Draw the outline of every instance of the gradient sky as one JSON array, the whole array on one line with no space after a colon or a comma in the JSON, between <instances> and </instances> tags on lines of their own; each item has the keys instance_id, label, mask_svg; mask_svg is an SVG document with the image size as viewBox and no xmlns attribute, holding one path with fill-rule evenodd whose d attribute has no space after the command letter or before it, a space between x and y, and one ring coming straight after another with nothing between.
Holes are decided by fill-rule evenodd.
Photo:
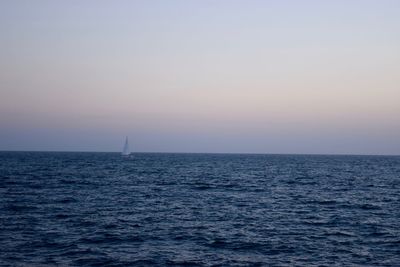
<instances>
[{"instance_id":1,"label":"gradient sky","mask_svg":"<svg viewBox=\"0 0 400 267\"><path fill-rule=\"evenodd\" d=\"M0 150L120 151L127 134L133 151L188 152L392 154L400 154L400 0L275 1L235 0L196 0L88 1L76 0L60 1L2 0L0 4Z\"/></svg>"}]
</instances>

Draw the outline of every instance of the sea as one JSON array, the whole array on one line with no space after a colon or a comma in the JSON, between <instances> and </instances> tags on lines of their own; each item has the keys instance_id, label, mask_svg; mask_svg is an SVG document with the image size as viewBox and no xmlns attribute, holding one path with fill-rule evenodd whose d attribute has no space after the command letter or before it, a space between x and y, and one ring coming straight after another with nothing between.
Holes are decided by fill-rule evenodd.
<instances>
[{"instance_id":1,"label":"sea","mask_svg":"<svg viewBox=\"0 0 400 267\"><path fill-rule=\"evenodd\" d=\"M135 153L129 158L122 158L119 153L48 152L0 152L0 266L400 266L400 157L396 156L274 155L236 154L193 154Z\"/></svg>"}]
</instances>

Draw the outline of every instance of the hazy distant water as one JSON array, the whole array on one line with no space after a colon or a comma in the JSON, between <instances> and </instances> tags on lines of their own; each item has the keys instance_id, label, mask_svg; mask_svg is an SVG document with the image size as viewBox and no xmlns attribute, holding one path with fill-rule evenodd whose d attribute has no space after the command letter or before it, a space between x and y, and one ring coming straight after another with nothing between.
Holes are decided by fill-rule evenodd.
<instances>
[{"instance_id":1,"label":"hazy distant water","mask_svg":"<svg viewBox=\"0 0 400 267\"><path fill-rule=\"evenodd\" d=\"M0 152L0 265L49 266L175 266L333 266L400 266L400 157L346 156L225 155L199 154L137 154L131 159L123 159L117 153L44 153Z\"/></svg>"}]
</instances>

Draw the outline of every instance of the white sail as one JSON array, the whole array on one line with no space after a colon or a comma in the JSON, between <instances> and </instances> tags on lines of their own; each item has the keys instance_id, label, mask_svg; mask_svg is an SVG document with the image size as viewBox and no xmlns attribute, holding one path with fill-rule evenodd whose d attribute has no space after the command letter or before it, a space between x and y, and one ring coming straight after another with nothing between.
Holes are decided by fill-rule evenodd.
<instances>
[{"instance_id":1,"label":"white sail","mask_svg":"<svg viewBox=\"0 0 400 267\"><path fill-rule=\"evenodd\" d=\"M129 150L128 137L126 137L125 143L123 148L122 155L124 156L128 156L130 154Z\"/></svg>"}]
</instances>

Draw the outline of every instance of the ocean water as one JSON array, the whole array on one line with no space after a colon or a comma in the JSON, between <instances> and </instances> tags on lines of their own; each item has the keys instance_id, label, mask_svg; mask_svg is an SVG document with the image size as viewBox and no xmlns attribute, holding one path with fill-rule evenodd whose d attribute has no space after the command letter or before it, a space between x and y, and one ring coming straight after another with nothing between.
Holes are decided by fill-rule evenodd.
<instances>
[{"instance_id":1,"label":"ocean water","mask_svg":"<svg viewBox=\"0 0 400 267\"><path fill-rule=\"evenodd\" d=\"M369 156L265 155L185 154L135 154L133 158L123 159L116 153L0 152L0 266L400 266L400 157Z\"/></svg>"}]
</instances>

